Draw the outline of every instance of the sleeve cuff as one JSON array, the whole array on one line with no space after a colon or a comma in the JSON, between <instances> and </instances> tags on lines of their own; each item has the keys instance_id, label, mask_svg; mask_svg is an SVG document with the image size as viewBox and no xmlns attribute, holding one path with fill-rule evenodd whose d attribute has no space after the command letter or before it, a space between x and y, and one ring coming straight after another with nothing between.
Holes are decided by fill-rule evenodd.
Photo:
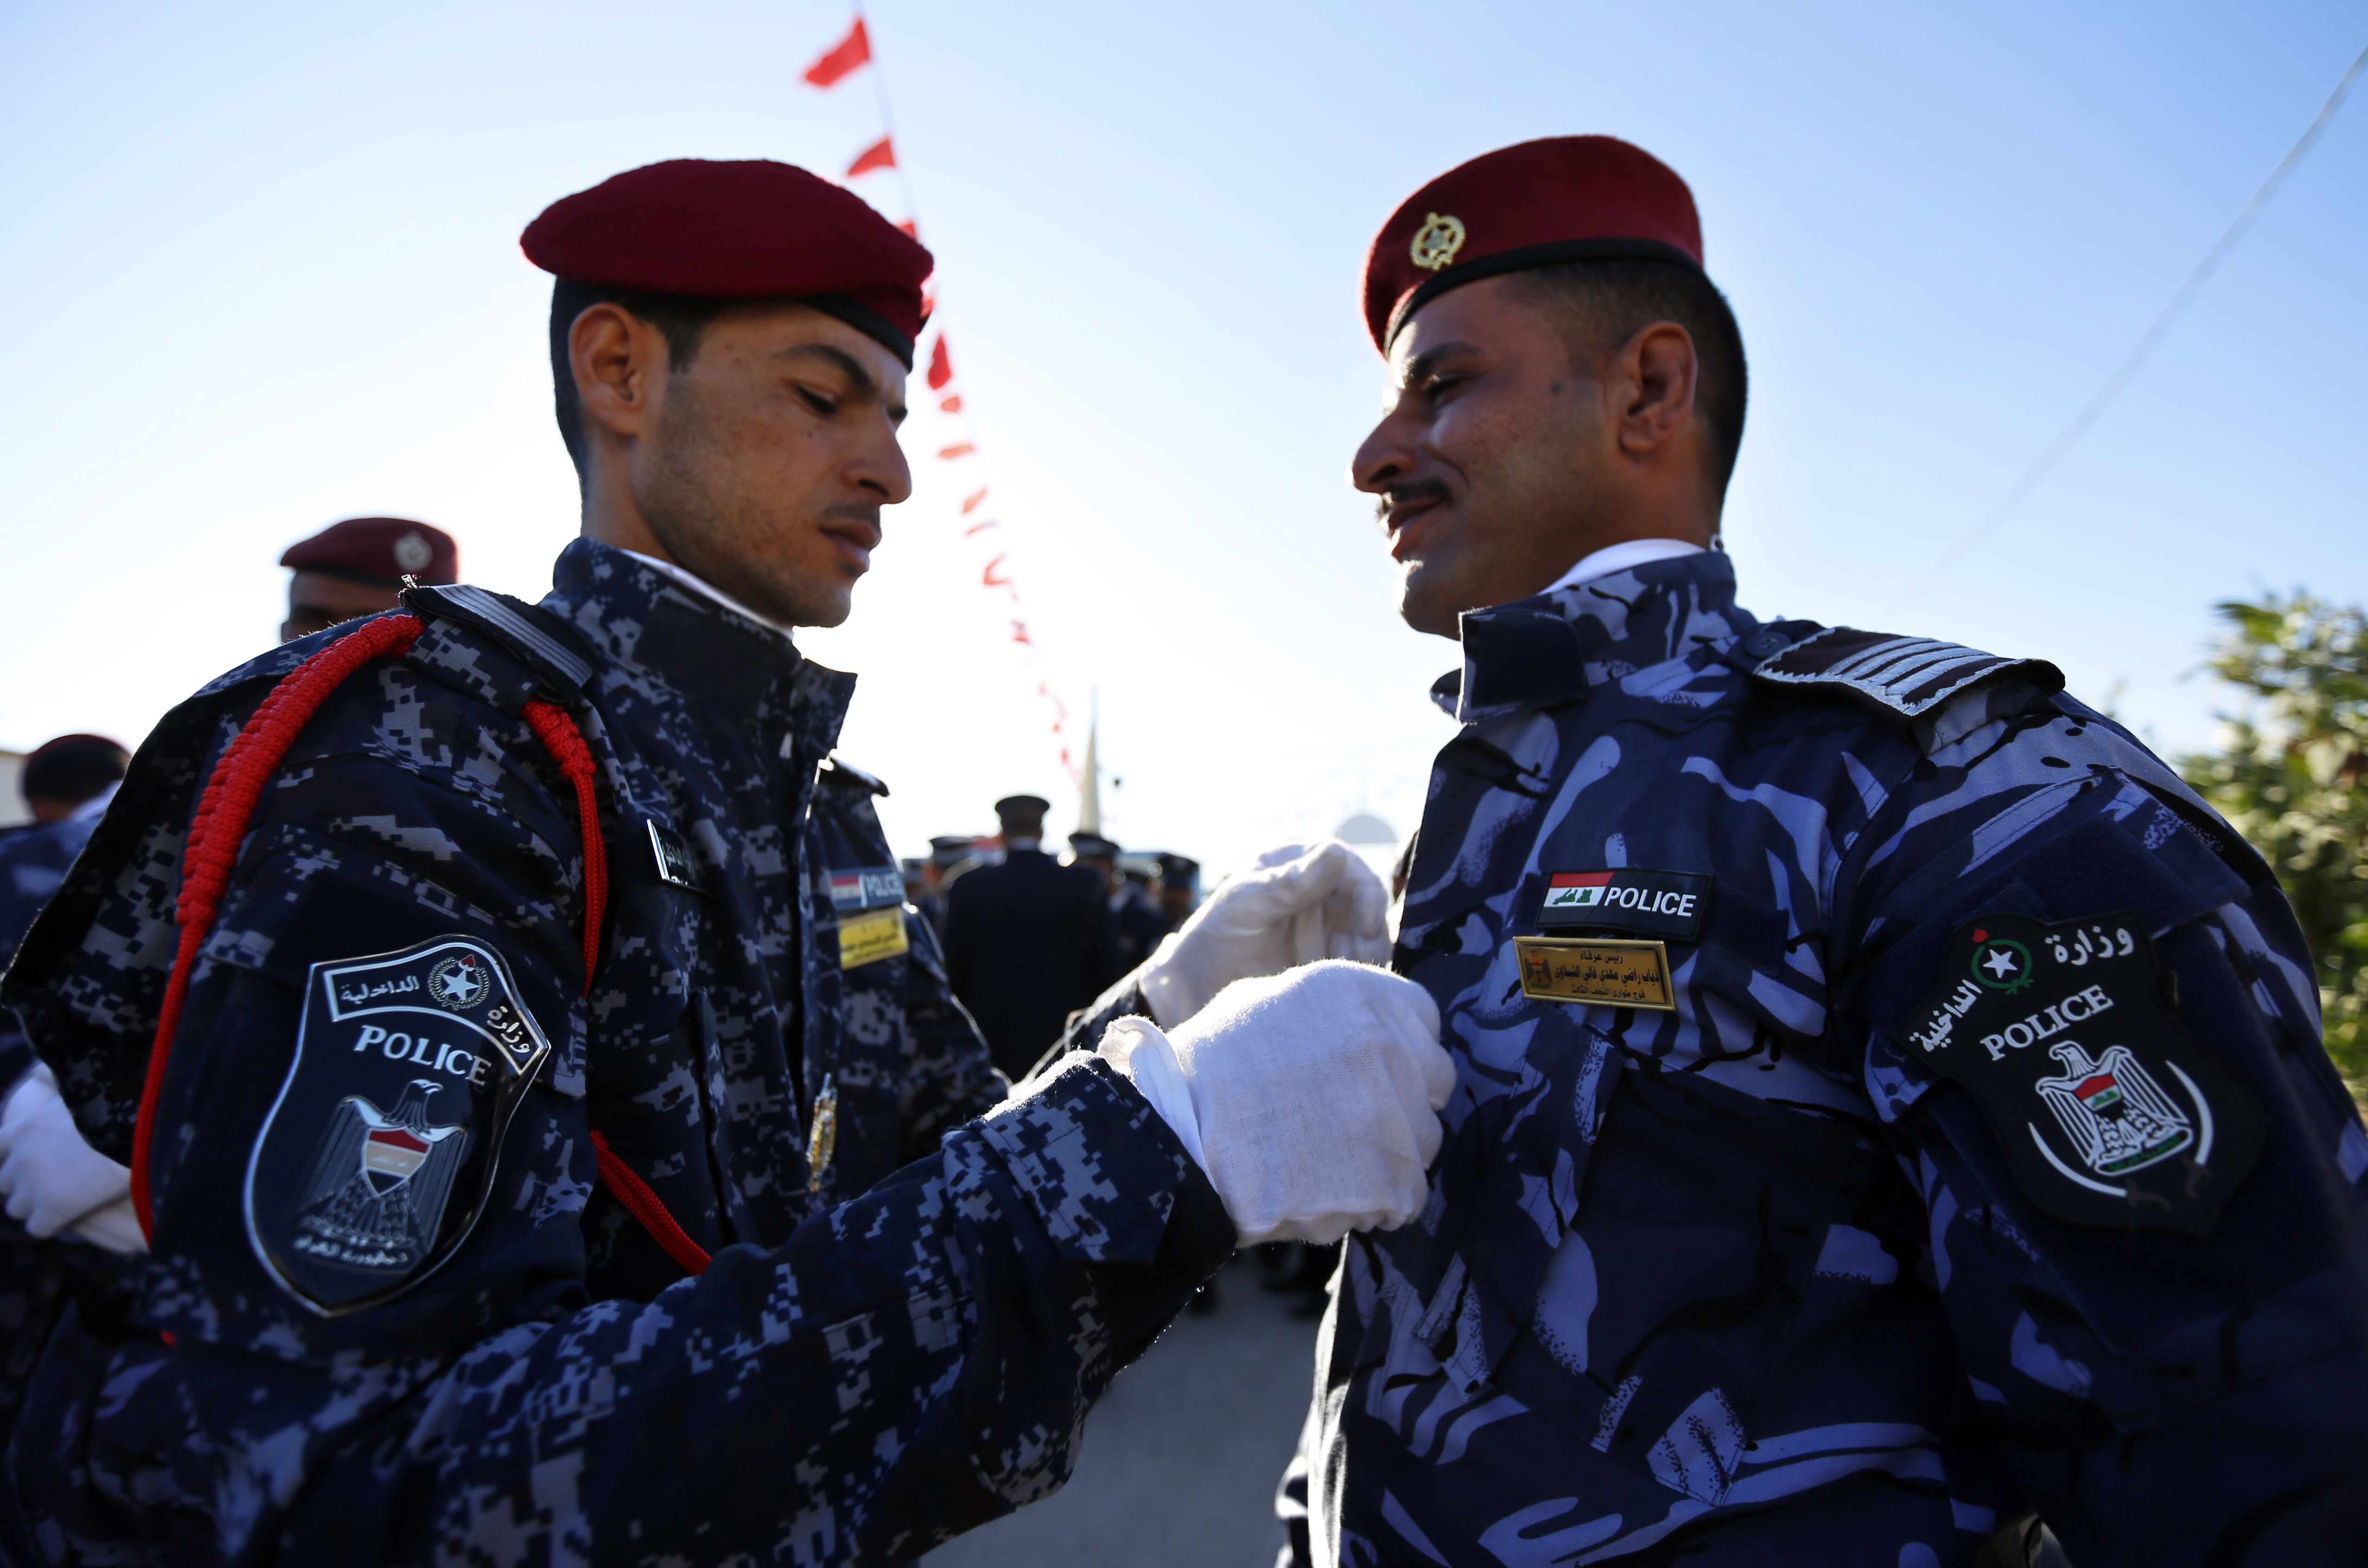
<instances>
[{"instance_id":1,"label":"sleeve cuff","mask_svg":"<svg viewBox=\"0 0 2368 1568\"><path fill-rule=\"evenodd\" d=\"M1095 1264L1149 1263L1161 1256L1163 1240L1181 1200L1198 1230L1223 1230L1223 1236L1203 1238L1190 1252L1214 1250L1212 1270L1233 1250L1232 1227L1208 1179L1179 1137L1145 1096L1100 1058L1080 1052L1026 1085L1027 1097L1011 1101L974 1126L1011 1172L1016 1184L1062 1256ZM1214 1209L1219 1225L1206 1224L1209 1209Z\"/></svg>"},{"instance_id":2,"label":"sleeve cuff","mask_svg":"<svg viewBox=\"0 0 2368 1568\"><path fill-rule=\"evenodd\" d=\"M1141 984L1143 971L1140 968L1114 983L1088 1006L1070 1015L1061 1038L1032 1066L1026 1077L1032 1080L1047 1074L1064 1058L1077 1052L1095 1051L1110 1025L1125 1017L1152 1017L1152 1012Z\"/></svg>"},{"instance_id":3,"label":"sleeve cuff","mask_svg":"<svg viewBox=\"0 0 2368 1568\"><path fill-rule=\"evenodd\" d=\"M1203 1173L1209 1169L1195 1108L1173 1045L1153 1021L1144 1017L1119 1018L1105 1033L1096 1054L1117 1069L1156 1109Z\"/></svg>"}]
</instances>

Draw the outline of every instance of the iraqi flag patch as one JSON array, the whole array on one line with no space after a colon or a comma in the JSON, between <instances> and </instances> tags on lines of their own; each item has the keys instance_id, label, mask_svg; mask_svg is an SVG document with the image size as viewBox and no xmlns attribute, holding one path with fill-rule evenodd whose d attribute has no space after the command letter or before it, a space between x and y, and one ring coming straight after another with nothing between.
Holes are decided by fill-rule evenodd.
<instances>
[{"instance_id":1,"label":"iraqi flag patch","mask_svg":"<svg viewBox=\"0 0 2368 1568\"><path fill-rule=\"evenodd\" d=\"M1688 941L1698 940L1708 915L1714 881L1710 875L1630 868L1550 872L1537 920L1542 931L1578 930L1609 933L1628 933Z\"/></svg>"},{"instance_id":2,"label":"iraqi flag patch","mask_svg":"<svg viewBox=\"0 0 2368 1568\"><path fill-rule=\"evenodd\" d=\"M330 1316L378 1304L427 1278L467 1239L492 1188L502 1134L550 1047L497 952L458 934L393 953L313 964L293 1059L250 1158L244 1201L251 1244L273 1278L311 1310Z\"/></svg>"}]
</instances>

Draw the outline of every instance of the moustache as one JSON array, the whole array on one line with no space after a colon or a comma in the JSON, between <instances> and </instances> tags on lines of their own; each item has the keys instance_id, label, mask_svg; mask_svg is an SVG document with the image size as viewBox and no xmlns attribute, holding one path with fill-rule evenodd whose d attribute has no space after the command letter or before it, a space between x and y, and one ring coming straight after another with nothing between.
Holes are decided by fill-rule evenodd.
<instances>
[{"instance_id":1,"label":"moustache","mask_svg":"<svg viewBox=\"0 0 2368 1568\"><path fill-rule=\"evenodd\" d=\"M1443 504L1451 498L1449 489L1443 481L1435 478L1413 482L1404 485L1393 487L1380 494L1375 502L1376 521L1386 527L1391 510L1402 505L1415 501L1428 501Z\"/></svg>"}]
</instances>

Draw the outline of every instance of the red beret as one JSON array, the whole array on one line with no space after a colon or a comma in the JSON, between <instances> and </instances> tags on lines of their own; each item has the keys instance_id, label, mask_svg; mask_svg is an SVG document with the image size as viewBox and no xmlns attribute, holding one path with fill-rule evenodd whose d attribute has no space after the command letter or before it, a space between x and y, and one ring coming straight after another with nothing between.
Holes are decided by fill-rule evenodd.
<instances>
[{"instance_id":1,"label":"red beret","mask_svg":"<svg viewBox=\"0 0 2368 1568\"><path fill-rule=\"evenodd\" d=\"M1368 256L1363 287L1365 313L1373 341L1385 353L1395 334L1420 305L1460 284L1507 272L1567 261L1617 257L1654 258L1702 267L1700 222L1689 187L1674 171L1640 149L1612 137L1589 135L1537 140L1490 152L1436 178L1407 199L1383 226Z\"/></svg>"},{"instance_id":2,"label":"red beret","mask_svg":"<svg viewBox=\"0 0 2368 1568\"><path fill-rule=\"evenodd\" d=\"M802 169L768 160L720 161L678 158L628 171L552 204L524 230L520 244L529 261L564 279L620 290L736 301L803 300L846 321L896 352L908 368L924 317L922 285L934 268L930 252L851 192Z\"/></svg>"},{"instance_id":3,"label":"red beret","mask_svg":"<svg viewBox=\"0 0 2368 1568\"><path fill-rule=\"evenodd\" d=\"M280 558L279 565L353 580L395 586L408 574L425 584L450 585L459 582L457 545L450 535L429 525L404 518L381 517L347 519L289 548Z\"/></svg>"}]
</instances>

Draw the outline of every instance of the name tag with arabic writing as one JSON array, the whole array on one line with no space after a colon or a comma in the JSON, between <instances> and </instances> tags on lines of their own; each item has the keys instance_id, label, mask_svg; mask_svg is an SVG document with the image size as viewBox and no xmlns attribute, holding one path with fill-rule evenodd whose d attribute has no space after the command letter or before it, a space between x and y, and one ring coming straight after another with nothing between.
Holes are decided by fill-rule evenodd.
<instances>
[{"instance_id":1,"label":"name tag with arabic writing","mask_svg":"<svg viewBox=\"0 0 2368 1568\"><path fill-rule=\"evenodd\" d=\"M1675 1002L1665 943L1656 940L1601 939L1592 940L1524 936L1514 937L1522 993L1530 998L1581 1004L1674 1010Z\"/></svg>"},{"instance_id":2,"label":"name tag with arabic writing","mask_svg":"<svg viewBox=\"0 0 2368 1568\"><path fill-rule=\"evenodd\" d=\"M877 910L843 918L839 926L840 963L843 971L905 953L910 949L902 906Z\"/></svg>"}]
</instances>

